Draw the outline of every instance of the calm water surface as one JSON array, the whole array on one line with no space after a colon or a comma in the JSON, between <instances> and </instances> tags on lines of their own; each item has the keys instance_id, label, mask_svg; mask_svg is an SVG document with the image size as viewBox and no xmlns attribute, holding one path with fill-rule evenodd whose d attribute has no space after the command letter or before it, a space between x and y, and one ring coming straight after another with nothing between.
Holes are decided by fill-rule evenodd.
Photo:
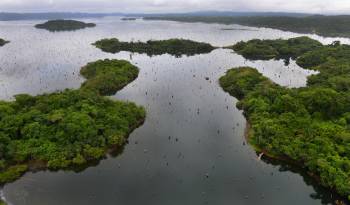
<instances>
[{"instance_id":1,"label":"calm water surface","mask_svg":"<svg viewBox=\"0 0 350 205\"><path fill-rule=\"evenodd\" d=\"M3 187L0 195L13 205L91 205L96 204L111 205L150 204L154 205L203 204L225 205L230 204L268 205L275 204L330 204L334 196L329 192L317 186L301 172L282 165L258 160L255 152L246 144L243 136L246 122L241 112L234 105L238 101L223 91L218 84L218 80L229 68L246 65L255 67L266 76L279 84L290 87L305 86L307 76L315 72L300 69L293 61L288 67L281 61L248 61L228 49L218 49L208 54L178 58L167 55L151 57L145 55L123 52L116 54L105 53L93 47L91 43L102 38L116 37L123 41L177 38L183 38L208 42L216 46L226 46L240 41L255 38L289 38L301 35L269 29L258 29L248 30L241 26L228 26L197 23L193 24L159 21L121 21L117 18L85 19L97 23L98 27L72 32L52 33L32 27L39 21L26 21L0 22L0 36L12 42L0 49L0 99L11 100L13 95L21 93L40 94L68 88L78 88L84 80L79 74L80 67L91 61L107 58L127 59L140 68L139 77L111 98L135 102L145 107L147 111L146 123L132 133L122 154L116 157L109 157L98 164L79 173L68 171L27 173L20 179ZM328 44L335 39L310 36ZM220 30L233 27L239 30ZM339 39L346 44L350 42L346 39Z\"/></svg>"}]
</instances>

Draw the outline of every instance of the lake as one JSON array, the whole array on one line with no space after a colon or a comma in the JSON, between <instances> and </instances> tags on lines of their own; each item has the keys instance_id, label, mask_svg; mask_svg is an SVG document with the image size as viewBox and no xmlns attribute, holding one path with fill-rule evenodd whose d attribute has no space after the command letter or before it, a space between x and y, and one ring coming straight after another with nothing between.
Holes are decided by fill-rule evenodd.
<instances>
[{"instance_id":1,"label":"lake","mask_svg":"<svg viewBox=\"0 0 350 205\"><path fill-rule=\"evenodd\" d=\"M282 61L249 61L227 49L217 49L208 54L177 58L167 55L150 57L146 55L123 52L116 54L105 53L90 44L103 38L115 37L123 41L131 41L155 39L182 38L211 43L215 46L225 46L255 38L265 39L288 38L302 35L293 33L263 28L259 29L233 25L226 25L195 23L184 23L161 21L123 21L118 17L107 17L99 19L84 19L84 21L97 23L97 27L71 32L52 33L44 30L35 29L34 25L42 21L20 21L0 22L0 37L12 42L0 48L0 99L5 100L12 100L14 94L25 93L34 95L62 90L66 88L79 88L84 79L79 75L80 67L91 61L108 58L128 60L140 68L140 77L110 98L134 102L145 107L147 111L147 117L145 123L130 135L129 142L118 156L109 156L98 164L78 173L68 171L28 173L18 180L3 187L0 196L13 205L84 205L101 204L105 205L128 204L176 205L181 204L214 204L218 205L235 204L258 204L262 205L281 204L287 205L304 204L312 205L331 204L337 196L319 186L302 171L284 164L258 159L257 154L245 141L244 134L246 123L241 111L235 107L236 100L220 88L218 80L229 68L240 66L253 66L276 83L290 87L298 87L305 86L307 76L316 72L302 69L292 61L287 67ZM350 43L349 39L324 38L314 35L307 35L326 44L335 40Z\"/></svg>"}]
</instances>

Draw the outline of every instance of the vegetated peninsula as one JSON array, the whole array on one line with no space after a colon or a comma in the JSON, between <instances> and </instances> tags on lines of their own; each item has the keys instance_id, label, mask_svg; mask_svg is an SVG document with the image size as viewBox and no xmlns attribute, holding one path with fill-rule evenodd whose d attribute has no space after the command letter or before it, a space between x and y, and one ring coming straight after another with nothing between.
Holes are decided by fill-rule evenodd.
<instances>
[{"instance_id":1,"label":"vegetated peninsula","mask_svg":"<svg viewBox=\"0 0 350 205\"><path fill-rule=\"evenodd\" d=\"M103 96L112 94L135 79L138 75L138 68L124 60L110 60L106 59L87 64L80 72L87 79L80 89L74 90L69 89L59 92L34 96L23 94L15 96L15 102L0 101L0 185L16 180L24 173L29 170L48 169L52 170L65 169L81 170L90 165L90 162L95 162L106 156L107 151L121 151L130 132L142 124L145 118L145 109L130 102L115 101Z\"/></svg>"},{"instance_id":2,"label":"vegetated peninsula","mask_svg":"<svg viewBox=\"0 0 350 205\"><path fill-rule=\"evenodd\" d=\"M6 44L10 42L0 38L0 47L4 46Z\"/></svg>"},{"instance_id":3,"label":"vegetated peninsula","mask_svg":"<svg viewBox=\"0 0 350 205\"><path fill-rule=\"evenodd\" d=\"M246 117L251 126L248 134L250 143L259 151L271 157L292 161L301 165L323 185L350 199L350 46L334 42L333 44L322 46L311 45L310 49L294 50L295 45L291 44L287 53L294 53L297 58L297 64L302 67L319 71L319 74L308 76L307 87L294 89L279 86L260 74L256 69L248 67L235 68L228 71L225 76L220 78L220 84L224 90L240 100L237 104L238 108L243 109ZM257 52L262 50L258 48L274 41L266 40L259 43L250 44ZM273 47L278 50L283 47L283 43ZM274 43L281 42L277 39ZM266 59L263 54L261 59ZM253 54L254 59L258 56ZM287 42L296 42L292 40Z\"/></svg>"},{"instance_id":4,"label":"vegetated peninsula","mask_svg":"<svg viewBox=\"0 0 350 205\"><path fill-rule=\"evenodd\" d=\"M191 40L180 39L158 40L150 40L146 42L122 42L115 38L109 39L103 39L98 41L93 44L98 48L106 52L113 53L117 53L121 51L126 51L138 53L144 53L150 56L158 55L167 54L173 55L177 57L180 57L184 55L188 56L192 56L198 54L209 53L216 48L207 43L191 41Z\"/></svg>"},{"instance_id":5,"label":"vegetated peninsula","mask_svg":"<svg viewBox=\"0 0 350 205\"><path fill-rule=\"evenodd\" d=\"M233 24L238 24L246 26L260 27L264 27L300 33L310 33L315 34L326 37L350 37L350 15L326 16L321 15L301 16L300 17L296 16L207 16L175 15L164 15L160 16L147 16L143 18L146 20L165 20L185 22L197 22L210 23Z\"/></svg>"},{"instance_id":6,"label":"vegetated peninsula","mask_svg":"<svg viewBox=\"0 0 350 205\"><path fill-rule=\"evenodd\" d=\"M86 28L90 27L94 27L97 25L93 23L85 23L80 21L72 20L50 20L42 24L39 24L35 25L36 28L41 29L45 29L52 32L61 31L72 31Z\"/></svg>"}]
</instances>

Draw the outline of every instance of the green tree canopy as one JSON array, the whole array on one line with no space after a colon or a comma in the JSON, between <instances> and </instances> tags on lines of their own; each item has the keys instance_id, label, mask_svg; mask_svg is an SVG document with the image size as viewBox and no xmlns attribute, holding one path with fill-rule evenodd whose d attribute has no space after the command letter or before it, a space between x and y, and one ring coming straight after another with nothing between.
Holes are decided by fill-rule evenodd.
<instances>
[{"instance_id":1,"label":"green tree canopy","mask_svg":"<svg viewBox=\"0 0 350 205\"><path fill-rule=\"evenodd\" d=\"M239 99L237 106L243 110L251 126L249 137L251 143L261 151L278 158L286 158L294 160L311 172L319 177L322 185L334 189L340 194L350 198L350 46L340 45L338 41L330 45L322 46L318 43L304 39L274 40L253 40L246 43L239 42L234 47L239 50L245 49L250 46L255 56L259 56L259 52L266 46L279 53L286 43L293 52L285 52L298 59L297 63L303 67L318 70L319 74L313 75L308 78L308 87L291 89L277 85L262 75L255 68L243 67L231 69L219 80L223 89ZM311 42L312 46L308 46L306 42ZM245 51L240 54L245 55Z\"/></svg>"}]
</instances>

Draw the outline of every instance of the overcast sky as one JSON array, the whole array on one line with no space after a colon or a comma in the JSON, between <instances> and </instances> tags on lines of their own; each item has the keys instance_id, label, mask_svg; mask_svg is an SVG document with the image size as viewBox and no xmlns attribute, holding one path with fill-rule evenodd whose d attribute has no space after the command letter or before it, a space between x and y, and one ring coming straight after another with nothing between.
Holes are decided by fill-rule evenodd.
<instances>
[{"instance_id":1,"label":"overcast sky","mask_svg":"<svg viewBox=\"0 0 350 205\"><path fill-rule=\"evenodd\" d=\"M0 0L0 11L17 12L33 12L56 11L69 11L92 12L148 12L181 12L205 10L248 11L275 11L296 12L319 13L345 13L350 14L350 0Z\"/></svg>"}]
</instances>

